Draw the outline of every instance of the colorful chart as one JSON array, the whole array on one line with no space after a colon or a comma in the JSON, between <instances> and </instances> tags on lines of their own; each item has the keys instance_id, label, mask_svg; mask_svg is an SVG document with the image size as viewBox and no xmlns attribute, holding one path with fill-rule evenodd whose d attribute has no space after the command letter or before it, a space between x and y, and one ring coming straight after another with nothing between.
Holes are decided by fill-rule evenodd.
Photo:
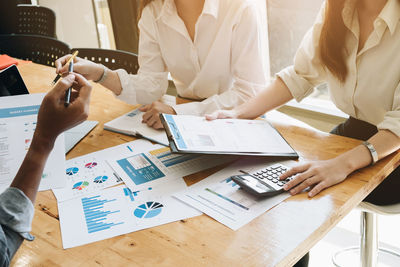
<instances>
[{"instance_id":1,"label":"colorful chart","mask_svg":"<svg viewBox=\"0 0 400 267\"><path fill-rule=\"evenodd\" d=\"M90 183L86 181L82 181L80 182L79 182L75 184L74 183L73 189L78 190L82 190L88 186L89 184Z\"/></svg>"},{"instance_id":2,"label":"colorful chart","mask_svg":"<svg viewBox=\"0 0 400 267\"><path fill-rule=\"evenodd\" d=\"M142 204L137 207L134 212L134 215L138 218L152 218L160 214L162 210L163 205L157 202L147 202L144 204Z\"/></svg>"},{"instance_id":3,"label":"colorful chart","mask_svg":"<svg viewBox=\"0 0 400 267\"><path fill-rule=\"evenodd\" d=\"M90 162L86 164L85 167L86 168L92 169L93 167L97 166L97 163L95 162Z\"/></svg>"},{"instance_id":4,"label":"colorful chart","mask_svg":"<svg viewBox=\"0 0 400 267\"><path fill-rule=\"evenodd\" d=\"M74 174L78 173L79 169L80 168L75 167L71 167L71 168L66 169L66 174L70 176L74 175Z\"/></svg>"},{"instance_id":5,"label":"colorful chart","mask_svg":"<svg viewBox=\"0 0 400 267\"><path fill-rule=\"evenodd\" d=\"M108 177L106 176L99 176L94 179L94 183L100 184L107 181L108 179Z\"/></svg>"}]
</instances>

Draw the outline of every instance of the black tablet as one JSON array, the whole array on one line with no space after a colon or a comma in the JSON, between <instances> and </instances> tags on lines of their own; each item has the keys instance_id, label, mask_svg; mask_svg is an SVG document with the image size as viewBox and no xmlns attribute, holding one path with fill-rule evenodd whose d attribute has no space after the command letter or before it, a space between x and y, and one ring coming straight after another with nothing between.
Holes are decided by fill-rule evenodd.
<instances>
[{"instance_id":1,"label":"black tablet","mask_svg":"<svg viewBox=\"0 0 400 267\"><path fill-rule=\"evenodd\" d=\"M0 97L5 96L18 95L25 94L29 94L29 93L21 76L16 66L17 65L11 65L11 66L5 69L0 72Z\"/></svg>"}]
</instances>

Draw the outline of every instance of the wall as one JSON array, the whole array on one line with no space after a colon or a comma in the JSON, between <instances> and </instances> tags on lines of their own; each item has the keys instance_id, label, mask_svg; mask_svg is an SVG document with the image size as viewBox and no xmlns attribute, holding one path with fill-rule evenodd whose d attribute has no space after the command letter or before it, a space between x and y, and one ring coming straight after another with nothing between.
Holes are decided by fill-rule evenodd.
<instances>
[{"instance_id":1,"label":"wall","mask_svg":"<svg viewBox=\"0 0 400 267\"><path fill-rule=\"evenodd\" d=\"M92 2L91 0L37 0L38 4L49 8L55 11L56 15L56 26L57 38L69 44L72 48L79 47L98 48L99 46Z\"/></svg>"}]
</instances>

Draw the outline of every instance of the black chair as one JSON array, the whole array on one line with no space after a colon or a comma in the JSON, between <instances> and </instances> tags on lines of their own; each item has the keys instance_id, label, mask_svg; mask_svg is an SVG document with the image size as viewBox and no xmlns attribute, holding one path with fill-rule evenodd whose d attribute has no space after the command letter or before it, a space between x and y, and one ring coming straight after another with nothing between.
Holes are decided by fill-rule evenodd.
<instances>
[{"instance_id":1,"label":"black chair","mask_svg":"<svg viewBox=\"0 0 400 267\"><path fill-rule=\"evenodd\" d=\"M52 37L56 37L56 16L54 11L46 7L31 5L18 5L17 8L16 29L15 34L23 34L38 35Z\"/></svg>"},{"instance_id":2,"label":"black chair","mask_svg":"<svg viewBox=\"0 0 400 267\"><path fill-rule=\"evenodd\" d=\"M112 70L119 69L124 69L130 74L136 74L139 68L138 59L137 55L133 53L120 50L116 50L89 48L75 48L71 50L73 51L78 50L79 52L78 56L85 59L98 63L102 64Z\"/></svg>"},{"instance_id":3,"label":"black chair","mask_svg":"<svg viewBox=\"0 0 400 267\"><path fill-rule=\"evenodd\" d=\"M8 34L6 35L0 35L0 54L6 54L13 57L25 60L30 60L36 63L54 67L54 61L60 57L67 54L71 53L70 48L67 44L63 42L53 38L42 36L30 35Z\"/></svg>"}]
</instances>

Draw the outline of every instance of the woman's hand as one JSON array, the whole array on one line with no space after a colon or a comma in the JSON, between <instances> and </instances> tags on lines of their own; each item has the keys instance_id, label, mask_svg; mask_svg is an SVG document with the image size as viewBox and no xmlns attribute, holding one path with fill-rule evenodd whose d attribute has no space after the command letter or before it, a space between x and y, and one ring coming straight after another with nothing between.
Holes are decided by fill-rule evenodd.
<instances>
[{"instance_id":1,"label":"woman's hand","mask_svg":"<svg viewBox=\"0 0 400 267\"><path fill-rule=\"evenodd\" d=\"M143 114L143 120L142 122L147 124L149 127L153 127L155 129L162 129L163 127L159 116L161 113L172 114L176 114L175 110L170 106L159 101L156 101L151 104L146 105L140 108L140 111L145 112L144 116Z\"/></svg>"},{"instance_id":2,"label":"woman's hand","mask_svg":"<svg viewBox=\"0 0 400 267\"><path fill-rule=\"evenodd\" d=\"M207 120L224 119L234 119L238 117L236 111L234 110L218 110L210 114L205 115L205 116Z\"/></svg>"},{"instance_id":3,"label":"woman's hand","mask_svg":"<svg viewBox=\"0 0 400 267\"><path fill-rule=\"evenodd\" d=\"M74 61L74 72L80 74L86 78L86 79L95 81L99 80L102 75L103 75L104 69L101 65L88 60L83 59L75 56ZM66 63L72 55L69 54L64 56L60 58L55 61L56 73L61 75L64 74L68 73L68 66Z\"/></svg>"},{"instance_id":4,"label":"woman's hand","mask_svg":"<svg viewBox=\"0 0 400 267\"><path fill-rule=\"evenodd\" d=\"M293 180L287 183L284 187L285 190L290 192L293 195L297 194L301 192L308 187L312 188L311 189L308 194L309 197L312 197L316 195L324 189L341 182L353 171L350 168L346 167L348 165L342 163L340 158L333 158L335 159L317 161L311 162L294 167L286 172L280 176L280 180L283 180L293 175L296 175Z\"/></svg>"}]
</instances>

